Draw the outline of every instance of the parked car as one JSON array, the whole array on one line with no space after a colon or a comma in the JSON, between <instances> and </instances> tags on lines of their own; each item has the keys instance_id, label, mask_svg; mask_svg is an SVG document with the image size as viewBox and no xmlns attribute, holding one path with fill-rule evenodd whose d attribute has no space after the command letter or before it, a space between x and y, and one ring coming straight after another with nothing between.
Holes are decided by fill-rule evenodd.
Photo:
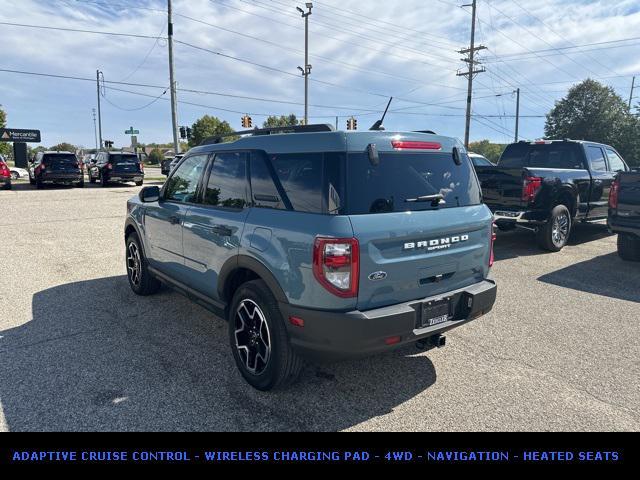
<instances>
[{"instance_id":1,"label":"parked car","mask_svg":"<svg viewBox=\"0 0 640 480\"><path fill-rule=\"evenodd\" d=\"M0 185L2 185L3 189L11 189L12 185L11 181L12 177L11 176L11 172L8 166L2 157L0 157Z\"/></svg>"},{"instance_id":2,"label":"parked car","mask_svg":"<svg viewBox=\"0 0 640 480\"><path fill-rule=\"evenodd\" d=\"M569 140L545 140L534 142L521 142L508 145L496 166L475 168L482 186L484 200L494 214L495 221L500 229L505 230L520 227L535 231L540 248L550 251L560 251L568 242L573 225L577 222L599 221L607 218L609 191L617 173L628 170L626 163L613 147L593 142Z\"/></svg>"},{"instance_id":3,"label":"parked car","mask_svg":"<svg viewBox=\"0 0 640 480\"><path fill-rule=\"evenodd\" d=\"M174 157L165 158L161 161L161 173L166 176L168 176L171 170L170 166L173 161Z\"/></svg>"},{"instance_id":4,"label":"parked car","mask_svg":"<svg viewBox=\"0 0 640 480\"><path fill-rule=\"evenodd\" d=\"M156 293L162 281L229 321L229 343L237 366L247 382L261 391L285 386L297 378L303 359L328 360L384 352L412 342L423 348L444 345L443 333L477 318L493 309L497 285L488 277L493 261L493 222L490 210L482 203L480 187L464 148L458 140L430 134L376 131L336 132L327 124L257 130L230 143L220 143L223 137L214 137L189 151L161 188L150 185L129 201L125 226L126 268L131 289L140 296Z\"/></svg>"},{"instance_id":5,"label":"parked car","mask_svg":"<svg viewBox=\"0 0 640 480\"><path fill-rule=\"evenodd\" d=\"M611 232L618 234L618 254L622 259L630 261L640 261L640 172L628 172L619 174L616 178L610 191L608 225Z\"/></svg>"},{"instance_id":6,"label":"parked car","mask_svg":"<svg viewBox=\"0 0 640 480\"><path fill-rule=\"evenodd\" d=\"M184 154L177 154L172 160L169 168L171 172L179 163L182 158L184 158Z\"/></svg>"},{"instance_id":7,"label":"parked car","mask_svg":"<svg viewBox=\"0 0 640 480\"><path fill-rule=\"evenodd\" d=\"M96 156L95 162L92 162L88 175L90 183L95 183L99 181L104 188L111 182L134 182L138 186L143 185L144 175L144 168L143 164L135 153L119 152L99 152Z\"/></svg>"},{"instance_id":8,"label":"parked car","mask_svg":"<svg viewBox=\"0 0 640 480\"><path fill-rule=\"evenodd\" d=\"M9 167L11 174L12 179L15 179L13 180L28 178L29 174L28 170L16 167Z\"/></svg>"},{"instance_id":9,"label":"parked car","mask_svg":"<svg viewBox=\"0 0 640 480\"><path fill-rule=\"evenodd\" d=\"M469 152L468 155L470 159L471 159L474 166L474 167L487 166L495 166L495 164L490 161L485 157L482 155L471 152Z\"/></svg>"},{"instance_id":10,"label":"parked car","mask_svg":"<svg viewBox=\"0 0 640 480\"><path fill-rule=\"evenodd\" d=\"M29 169L29 177L30 183L39 189L43 188L45 184L55 184L74 185L80 188L84 186L84 176L82 164L74 153L65 151L45 151L43 152L38 152L30 164Z\"/></svg>"}]
</instances>

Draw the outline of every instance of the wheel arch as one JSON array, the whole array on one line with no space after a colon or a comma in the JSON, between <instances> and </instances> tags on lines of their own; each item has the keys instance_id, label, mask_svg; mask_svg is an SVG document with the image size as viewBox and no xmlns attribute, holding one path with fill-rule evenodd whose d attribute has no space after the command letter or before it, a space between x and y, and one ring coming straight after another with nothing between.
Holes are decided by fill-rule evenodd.
<instances>
[{"instance_id":1,"label":"wheel arch","mask_svg":"<svg viewBox=\"0 0 640 480\"><path fill-rule=\"evenodd\" d=\"M563 185L558 191L556 195L553 203L552 208L559 205L564 205L569 209L572 218L575 218L578 212L578 194L576 188L572 186L568 185Z\"/></svg>"},{"instance_id":2,"label":"wheel arch","mask_svg":"<svg viewBox=\"0 0 640 480\"><path fill-rule=\"evenodd\" d=\"M288 303L288 298L273 273L263 263L256 259L245 255L239 255L227 260L221 269L218 278L217 289L219 298L228 305L229 305L237 288L243 283L251 280L260 279L264 281L279 302Z\"/></svg>"}]
</instances>

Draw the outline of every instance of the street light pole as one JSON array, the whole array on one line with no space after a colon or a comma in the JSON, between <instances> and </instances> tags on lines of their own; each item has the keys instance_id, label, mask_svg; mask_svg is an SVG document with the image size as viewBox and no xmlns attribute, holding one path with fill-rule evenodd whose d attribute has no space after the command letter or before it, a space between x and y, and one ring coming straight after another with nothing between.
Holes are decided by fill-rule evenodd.
<instances>
[{"instance_id":1,"label":"street light pole","mask_svg":"<svg viewBox=\"0 0 640 480\"><path fill-rule=\"evenodd\" d=\"M174 68L173 49L173 34L172 11L172 1L168 0L168 47L169 59L170 81L171 100L172 120L172 126L174 147L174 151L176 155L180 153L180 147L178 137L177 103L176 85Z\"/></svg>"},{"instance_id":2,"label":"street light pole","mask_svg":"<svg viewBox=\"0 0 640 480\"><path fill-rule=\"evenodd\" d=\"M308 32L308 18L312 13L313 4L311 2L307 2L305 5L308 10L306 13L301 7L296 7L301 14L305 21L305 64L304 68L298 67L299 70L301 70L305 80L305 106L304 121L305 125L308 125L308 78L311 72L312 67L309 63L308 52L308 38L309 40Z\"/></svg>"},{"instance_id":3,"label":"street light pole","mask_svg":"<svg viewBox=\"0 0 640 480\"><path fill-rule=\"evenodd\" d=\"M516 109L515 130L515 142L516 144L519 140L519 123L520 101L520 89L519 87L516 91Z\"/></svg>"},{"instance_id":4,"label":"street light pole","mask_svg":"<svg viewBox=\"0 0 640 480\"><path fill-rule=\"evenodd\" d=\"M96 116L96 108L92 109L93 118L94 126L94 134L95 138L96 150L100 149L99 148L98 137L97 131Z\"/></svg>"},{"instance_id":5,"label":"street light pole","mask_svg":"<svg viewBox=\"0 0 640 480\"><path fill-rule=\"evenodd\" d=\"M99 137L99 149L101 149L103 144L102 135L101 109L100 88L100 77L101 73L98 69L96 74L97 88L97 97L98 115Z\"/></svg>"}]
</instances>

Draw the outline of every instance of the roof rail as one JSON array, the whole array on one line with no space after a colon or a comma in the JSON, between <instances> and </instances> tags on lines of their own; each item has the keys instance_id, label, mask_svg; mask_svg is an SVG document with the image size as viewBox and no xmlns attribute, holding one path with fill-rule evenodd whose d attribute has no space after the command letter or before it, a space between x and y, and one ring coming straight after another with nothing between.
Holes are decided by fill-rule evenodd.
<instances>
[{"instance_id":1,"label":"roof rail","mask_svg":"<svg viewBox=\"0 0 640 480\"><path fill-rule=\"evenodd\" d=\"M275 134L290 133L308 133L331 132L335 131L334 127L329 124L314 124L310 125L303 125L279 127L272 127L259 129L257 128L250 130L241 131L228 133L228 134L217 135L206 138L200 145L208 145L221 143L223 139L233 136L244 136L248 135L255 136L263 136Z\"/></svg>"}]
</instances>

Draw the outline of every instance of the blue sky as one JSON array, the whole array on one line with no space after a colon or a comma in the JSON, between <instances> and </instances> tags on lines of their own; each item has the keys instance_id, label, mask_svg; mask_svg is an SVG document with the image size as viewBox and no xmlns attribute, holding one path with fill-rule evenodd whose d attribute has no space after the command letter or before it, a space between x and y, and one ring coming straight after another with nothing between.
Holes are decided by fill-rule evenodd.
<instances>
[{"instance_id":1,"label":"blue sky","mask_svg":"<svg viewBox=\"0 0 640 480\"><path fill-rule=\"evenodd\" d=\"M384 125L393 130L430 129L442 134L463 137L466 80L455 73L464 65L456 51L468 45L470 14L453 0L317 0L310 18L310 50L311 54L310 113L313 122L334 123L336 114L343 129L349 114L357 117L361 130L373 123L386 103L385 95L396 97ZM615 88L625 99L629 96L632 75L640 73L640 0L579 1L575 0L479 0L477 42L488 47L481 55L487 70L476 78L471 140L512 141L514 127L515 99L511 92L519 87L522 92L520 135L532 140L543 136L544 115L571 85L591 76ZM129 144L124 132L130 125L140 130L141 143L171 141L170 108L167 54L166 36L165 0L0 0L0 22L135 34L154 38L133 38L0 25L0 69L92 78L100 68L106 80L140 85L107 84L103 101L103 138L114 140L118 146ZM240 112L251 114L256 125L268 114L303 114L304 89L296 66L304 64L304 24L295 7L304 3L287 0L174 0L176 55L180 125L188 125L204 114L216 115L240 129ZM40 128L46 147L62 141L90 147L94 145L92 109L96 107L96 84L91 82L22 75L0 71L0 100L13 128ZM262 65L262 67L224 57L215 52Z\"/></svg>"}]
</instances>

